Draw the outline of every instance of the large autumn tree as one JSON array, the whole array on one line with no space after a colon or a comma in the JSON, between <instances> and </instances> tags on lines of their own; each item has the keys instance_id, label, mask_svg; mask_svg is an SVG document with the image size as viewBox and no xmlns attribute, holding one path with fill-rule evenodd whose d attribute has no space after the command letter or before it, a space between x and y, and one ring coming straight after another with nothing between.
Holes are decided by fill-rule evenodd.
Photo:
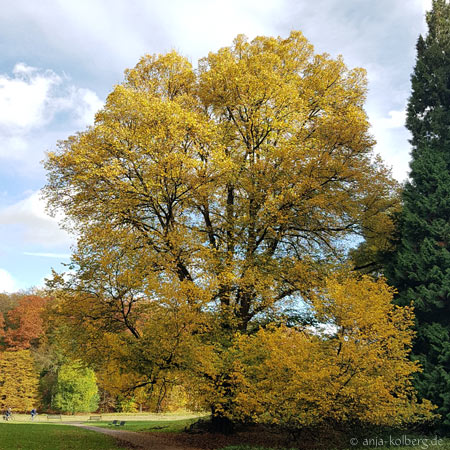
<instances>
[{"instance_id":1,"label":"large autumn tree","mask_svg":"<svg viewBox=\"0 0 450 450\"><path fill-rule=\"evenodd\" d=\"M363 108L366 90L365 72L360 69L348 70L342 59L316 53L299 31L286 38L259 37L250 42L240 35L233 44L201 60L196 71L185 58L176 53L143 57L134 69L126 71L125 81L113 89L92 127L60 143L58 151L49 153L45 164L49 174L45 192L52 209L64 211L68 226L79 234L70 281L55 277L54 286L62 287L66 313L75 321L74 333L88 333L97 343L80 347L85 359L109 345L122 350L125 340L137 360L136 370L153 373L155 359L160 367L186 368L186 355L201 362L194 369L227 391L228 360L224 355L237 331L245 334L264 324L296 310L340 260L349 238L376 229L394 203L394 183L382 163L375 157L366 114ZM210 345L199 352L190 342Z\"/></svg>"},{"instance_id":2,"label":"large autumn tree","mask_svg":"<svg viewBox=\"0 0 450 450\"><path fill-rule=\"evenodd\" d=\"M403 208L400 218L398 245L386 269L389 281L398 289L397 304L406 305L415 302L417 336L413 350L414 357L422 363L424 370L417 376L416 383L420 395L433 401L439 408L443 424L450 428L450 254L449 250L450 234L450 127L450 4L445 0L434 0L432 9L427 15L428 33L426 37L420 36L417 45L417 59L412 79L412 91L407 110L407 128L411 132L412 155L410 176L403 193Z\"/></svg>"}]
</instances>

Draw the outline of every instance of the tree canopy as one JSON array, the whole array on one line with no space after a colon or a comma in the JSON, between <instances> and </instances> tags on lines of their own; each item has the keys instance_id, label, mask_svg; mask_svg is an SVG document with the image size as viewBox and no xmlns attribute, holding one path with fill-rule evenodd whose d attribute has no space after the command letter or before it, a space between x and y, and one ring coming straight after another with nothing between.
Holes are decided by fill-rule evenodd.
<instances>
[{"instance_id":1,"label":"tree canopy","mask_svg":"<svg viewBox=\"0 0 450 450\"><path fill-rule=\"evenodd\" d=\"M196 72L187 60L174 52L165 55L144 57L108 97L105 107L97 114L95 126L61 143L58 153L49 153L46 165L49 175L46 193L52 207L64 210L70 224L81 235L75 260L79 290L114 299L122 320L132 333L138 333L128 314L141 295L152 299L162 283L185 283L195 289L207 289L208 303L213 302L229 324L245 331L253 319L289 297L308 290L312 276L320 276L320 267L334 263L341 250L343 239L370 227L390 204L394 183L385 167L372 154L373 140L368 132L369 125L363 108L366 86L364 71L359 69L348 70L342 60L314 54L312 47L300 33L294 31L288 39L259 37L250 43L240 35L232 46L202 59Z\"/></svg>"},{"instance_id":2,"label":"tree canopy","mask_svg":"<svg viewBox=\"0 0 450 450\"><path fill-rule=\"evenodd\" d=\"M60 143L58 151L47 154L48 183L45 192L52 208L66 213L66 225L79 236L68 279L55 274L52 284L58 299L54 312L65 319L72 332L65 345L91 364L113 364L124 372L133 372L136 386L154 385L162 377L180 377L193 386L203 383L206 402L215 416L228 415L237 394L234 385L239 336L252 335L267 327L288 325L301 334L301 312L309 309L318 320L318 309L313 301L331 273L340 270L350 239L392 226L387 212L396 204L396 184L374 152L364 105L366 90L365 71L346 67L341 57L334 59L325 54L317 55L299 31L286 38L257 37L251 42L239 35L232 46L207 55L194 70L188 60L175 52L142 58L134 69L125 71L125 81L114 88L92 127ZM413 367L398 372L405 388ZM393 338L402 341L401 329Z\"/></svg>"}]
</instances>

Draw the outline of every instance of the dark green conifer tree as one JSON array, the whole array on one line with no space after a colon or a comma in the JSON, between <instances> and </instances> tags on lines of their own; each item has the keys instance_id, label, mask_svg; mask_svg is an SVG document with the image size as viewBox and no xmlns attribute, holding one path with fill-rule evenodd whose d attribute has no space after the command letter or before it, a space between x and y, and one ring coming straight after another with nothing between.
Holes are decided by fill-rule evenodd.
<instances>
[{"instance_id":1,"label":"dark green conifer tree","mask_svg":"<svg viewBox=\"0 0 450 450\"><path fill-rule=\"evenodd\" d=\"M425 38L420 36L417 45L417 61L412 77L412 92L408 105L406 125L412 135L412 160L410 164L410 180L406 183L403 195L403 208L400 218L398 246L385 270L389 282L398 289L397 303L404 306L414 301L417 327L417 333L413 350L413 358L418 359L423 367L423 372L417 376L416 385L420 396L428 399L438 406L442 425L450 428L450 5L447 0L433 0L432 10L427 15L428 33Z\"/></svg>"}]
</instances>

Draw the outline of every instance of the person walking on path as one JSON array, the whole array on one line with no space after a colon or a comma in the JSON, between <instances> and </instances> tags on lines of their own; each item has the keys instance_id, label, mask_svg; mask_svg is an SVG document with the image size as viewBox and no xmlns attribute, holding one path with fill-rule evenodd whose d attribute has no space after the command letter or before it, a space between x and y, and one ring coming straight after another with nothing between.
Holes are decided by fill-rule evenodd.
<instances>
[{"instance_id":1,"label":"person walking on path","mask_svg":"<svg viewBox=\"0 0 450 450\"><path fill-rule=\"evenodd\" d=\"M11 406L10 408L9 406L5 412L3 417L5 421L9 421L8 420L12 419L12 413Z\"/></svg>"},{"instance_id":2,"label":"person walking on path","mask_svg":"<svg viewBox=\"0 0 450 450\"><path fill-rule=\"evenodd\" d=\"M34 407L31 411L31 420L33 421L34 419L37 414L37 411Z\"/></svg>"}]
</instances>

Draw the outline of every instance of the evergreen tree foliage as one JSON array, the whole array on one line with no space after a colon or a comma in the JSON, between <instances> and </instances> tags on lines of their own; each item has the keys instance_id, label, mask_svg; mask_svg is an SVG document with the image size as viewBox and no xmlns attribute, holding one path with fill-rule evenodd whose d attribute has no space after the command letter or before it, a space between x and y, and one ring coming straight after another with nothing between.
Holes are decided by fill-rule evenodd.
<instances>
[{"instance_id":1,"label":"evergreen tree foliage","mask_svg":"<svg viewBox=\"0 0 450 450\"><path fill-rule=\"evenodd\" d=\"M385 270L388 280L399 290L396 300L399 305L408 305L414 301L417 333L413 349L413 357L423 364L423 372L417 376L416 383L420 396L428 399L437 405L444 426L450 426L450 186L450 5L447 0L434 0L432 10L427 14L428 34L425 38L420 36L417 45L417 59L412 79L412 92L407 109L407 127L412 135L412 160L410 164L410 180L406 183L403 195L403 209L400 220L398 246Z\"/></svg>"}]
</instances>

